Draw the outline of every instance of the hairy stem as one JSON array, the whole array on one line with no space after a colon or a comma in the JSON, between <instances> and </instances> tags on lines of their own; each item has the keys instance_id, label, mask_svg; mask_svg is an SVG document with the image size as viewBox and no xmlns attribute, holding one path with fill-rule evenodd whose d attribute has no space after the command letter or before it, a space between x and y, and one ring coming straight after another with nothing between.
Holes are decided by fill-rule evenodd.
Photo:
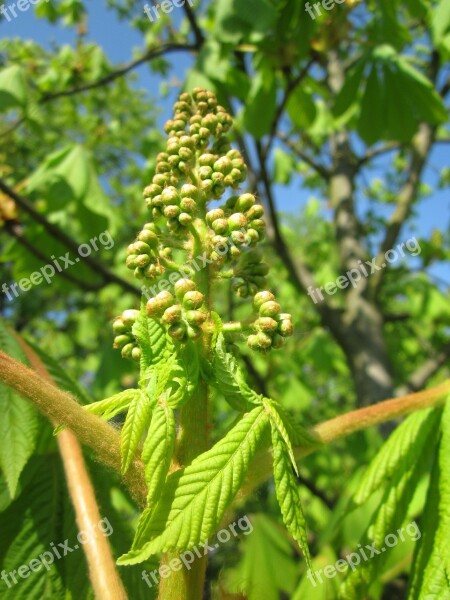
<instances>
[{"instance_id":1,"label":"hairy stem","mask_svg":"<svg viewBox=\"0 0 450 600\"><path fill-rule=\"evenodd\" d=\"M177 438L177 446L173 468L181 468L190 464L194 458L205 452L209 447L208 385L200 379L198 386L188 405L180 410L179 419L179 430ZM196 559L189 570L172 571L169 577L161 580L159 594L159 600L202 600L207 562L207 555ZM192 258L201 255L207 247L207 230L203 216L195 221L194 228L195 233L192 251ZM204 294L206 306L210 307L210 273L208 267L199 270L195 276L195 281L199 290ZM179 557L176 553L167 553L162 557L160 566L169 565L171 561ZM204 334L202 352L208 352L210 342L208 334Z\"/></svg>"}]
</instances>

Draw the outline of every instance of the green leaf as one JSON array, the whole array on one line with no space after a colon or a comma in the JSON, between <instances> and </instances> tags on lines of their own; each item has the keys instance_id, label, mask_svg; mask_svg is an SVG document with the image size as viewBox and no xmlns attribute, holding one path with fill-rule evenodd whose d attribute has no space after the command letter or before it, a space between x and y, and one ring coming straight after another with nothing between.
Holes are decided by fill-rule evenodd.
<instances>
[{"instance_id":1,"label":"green leaf","mask_svg":"<svg viewBox=\"0 0 450 600\"><path fill-rule=\"evenodd\" d=\"M132 401L137 395L141 393L140 390L132 389L123 391L111 397L85 406L85 410L92 414L97 415L108 421L112 419L116 416L127 411Z\"/></svg>"},{"instance_id":2,"label":"green leaf","mask_svg":"<svg viewBox=\"0 0 450 600\"><path fill-rule=\"evenodd\" d=\"M148 377L152 370L152 367L168 356L170 351L174 346L167 338L164 326L157 320L149 318L146 313L145 302L142 302L140 313L133 326L132 331L142 351L141 362L141 379Z\"/></svg>"},{"instance_id":3,"label":"green leaf","mask_svg":"<svg viewBox=\"0 0 450 600\"><path fill-rule=\"evenodd\" d=\"M170 475L155 509L152 513L145 516L146 522L140 525L140 534L129 553L119 558L118 564L135 564L144 560L154 554L171 550L178 551L186 550L206 541L209 536L217 529L226 510L236 495L244 480L251 461L260 445L267 422L267 414L261 406L246 414L232 430L210 450L197 457L189 466Z\"/></svg>"},{"instance_id":4,"label":"green leaf","mask_svg":"<svg viewBox=\"0 0 450 600\"><path fill-rule=\"evenodd\" d=\"M27 102L28 93L27 84L23 70L19 65L13 65L0 70L0 112L11 108L19 107L24 108Z\"/></svg>"},{"instance_id":5,"label":"green leaf","mask_svg":"<svg viewBox=\"0 0 450 600\"><path fill-rule=\"evenodd\" d=\"M143 435L150 423L152 408L152 404L150 398L143 392L137 389L133 394L128 410L125 422L121 431L121 451L122 461L121 468L122 474L126 473L131 463L134 458Z\"/></svg>"},{"instance_id":6,"label":"green leaf","mask_svg":"<svg viewBox=\"0 0 450 600\"><path fill-rule=\"evenodd\" d=\"M446 0L440 0L436 8L430 9L431 17L431 23L432 37L434 45L438 47L442 44L446 36L450 31L450 3Z\"/></svg>"},{"instance_id":7,"label":"green leaf","mask_svg":"<svg viewBox=\"0 0 450 600\"><path fill-rule=\"evenodd\" d=\"M248 600L279 600L283 591L288 598L293 593L298 576L298 571L293 554L291 544L282 531L281 526L262 513L252 517L252 533L241 542L242 557L237 567L225 573L225 586L227 591L239 593L243 593Z\"/></svg>"},{"instance_id":8,"label":"green leaf","mask_svg":"<svg viewBox=\"0 0 450 600\"><path fill-rule=\"evenodd\" d=\"M302 83L297 86L289 99L286 108L289 116L296 127L300 129L309 128L315 120L317 114L317 110L312 95L302 81Z\"/></svg>"},{"instance_id":9,"label":"green leaf","mask_svg":"<svg viewBox=\"0 0 450 600\"><path fill-rule=\"evenodd\" d=\"M176 430L175 420L173 411L170 407L163 403L159 403L154 410L146 439L144 443L142 454L142 460L144 464L145 472L145 476L148 488L147 502L150 510L153 510L160 494L168 473L174 449Z\"/></svg>"},{"instance_id":10,"label":"green leaf","mask_svg":"<svg viewBox=\"0 0 450 600\"><path fill-rule=\"evenodd\" d=\"M269 64L262 63L257 70L252 82L243 113L243 122L247 131L257 139L261 138L268 133L276 110L276 80L272 66Z\"/></svg>"},{"instance_id":11,"label":"green leaf","mask_svg":"<svg viewBox=\"0 0 450 600\"><path fill-rule=\"evenodd\" d=\"M261 400L260 396L249 387L245 380L245 377L236 359L231 353L226 351L225 339L222 333L219 332L214 350L212 365L212 376L210 382L213 387L220 391L232 407L240 411L248 410L251 405L260 404Z\"/></svg>"},{"instance_id":12,"label":"green leaf","mask_svg":"<svg viewBox=\"0 0 450 600\"><path fill-rule=\"evenodd\" d=\"M272 441L274 458L274 475L277 499L281 509L283 520L289 532L299 545L309 568L311 569L311 559L307 540L306 525L305 519L303 513L299 491L299 485L292 471L289 449L286 445L284 438L279 432L277 425L271 420Z\"/></svg>"},{"instance_id":13,"label":"green leaf","mask_svg":"<svg viewBox=\"0 0 450 600\"><path fill-rule=\"evenodd\" d=\"M271 423L277 430L283 440L291 462L293 468L297 476L299 475L290 437L286 428L284 420L286 417L281 415L279 409L279 405L274 401L264 397L263 404L269 415Z\"/></svg>"},{"instance_id":14,"label":"green leaf","mask_svg":"<svg viewBox=\"0 0 450 600\"><path fill-rule=\"evenodd\" d=\"M37 412L31 403L20 396L10 387L0 384L0 467L5 477L11 497L15 496L20 475L33 452L36 444L39 424ZM8 355L24 364L28 364L26 357L18 342L7 329L1 320L0 323L0 349Z\"/></svg>"},{"instance_id":15,"label":"green leaf","mask_svg":"<svg viewBox=\"0 0 450 600\"><path fill-rule=\"evenodd\" d=\"M431 478L426 504L424 508L423 524L421 522L422 537L415 556L408 600L418 600L422 598L441 600L450 598L450 553L448 540L450 528L450 403L448 399L442 415L441 426L441 438Z\"/></svg>"},{"instance_id":16,"label":"green leaf","mask_svg":"<svg viewBox=\"0 0 450 600\"><path fill-rule=\"evenodd\" d=\"M379 490L381 485L392 478L398 470L403 470L404 461L408 459L411 453L418 455L425 450L431 430L436 427L436 423L440 415L432 409L415 412L404 420L389 437L366 470L354 494L352 501L355 505L360 506L375 492Z\"/></svg>"},{"instance_id":17,"label":"green leaf","mask_svg":"<svg viewBox=\"0 0 450 600\"><path fill-rule=\"evenodd\" d=\"M274 169L273 178L274 182L285 185L289 183L295 166L295 160L293 156L285 152L281 148L276 148L274 152Z\"/></svg>"},{"instance_id":18,"label":"green leaf","mask_svg":"<svg viewBox=\"0 0 450 600\"><path fill-rule=\"evenodd\" d=\"M395 532L404 524L405 516L414 494L416 488L421 478L426 472L436 444L439 421L439 411L435 409L429 417L433 422L431 428L425 420L425 439L420 441L418 447L414 444L410 445L407 453L403 458L390 478L384 479L382 487L383 493L380 503L373 515L360 543L364 547L368 545L375 547L380 554L358 565L357 569L350 572L340 587L339 592L339 599L346 600L358 600L366 595L369 588L378 578L384 564L391 553L391 547L386 547L385 539L388 534Z\"/></svg>"}]
</instances>

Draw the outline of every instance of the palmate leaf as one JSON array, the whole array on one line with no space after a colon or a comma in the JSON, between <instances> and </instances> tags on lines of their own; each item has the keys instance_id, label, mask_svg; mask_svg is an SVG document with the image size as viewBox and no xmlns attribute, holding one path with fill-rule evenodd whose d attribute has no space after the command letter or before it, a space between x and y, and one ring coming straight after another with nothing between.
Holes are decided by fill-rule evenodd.
<instances>
[{"instance_id":1,"label":"palmate leaf","mask_svg":"<svg viewBox=\"0 0 450 600\"><path fill-rule=\"evenodd\" d=\"M172 550L182 551L206 541L219 525L226 510L238 491L247 473L250 463L258 448L263 437L268 417L262 406L245 415L231 431L208 451L196 458L189 466L170 475L154 511L144 513L139 528L139 533L130 552L119 559L117 564L135 564L144 560L156 553Z\"/></svg>"},{"instance_id":2,"label":"palmate leaf","mask_svg":"<svg viewBox=\"0 0 450 600\"><path fill-rule=\"evenodd\" d=\"M384 486L384 492L379 505L375 511L360 543L364 547L368 545L374 546L380 553L369 560L361 561L357 569L349 573L339 589L339 599L346 600L358 600L365 595L370 586L378 577L386 560L389 556L391 548L385 545L385 538L389 533L394 533L403 525L406 514L418 483L426 471L430 458L436 446L439 423L439 410L435 410L428 413L428 417L424 422L425 431L423 443L410 445L407 453L402 457L391 477L383 480ZM431 427L427 420L431 420ZM421 437L420 431L417 437Z\"/></svg>"},{"instance_id":3,"label":"palmate leaf","mask_svg":"<svg viewBox=\"0 0 450 600\"><path fill-rule=\"evenodd\" d=\"M423 523L421 523L422 537L416 551L408 599L417 600L424 598L431 600L445 600L450 598L450 551L449 547L450 513L450 400L447 400L441 422L441 437L439 447L439 451L436 456L425 507Z\"/></svg>"},{"instance_id":4,"label":"palmate leaf","mask_svg":"<svg viewBox=\"0 0 450 600\"><path fill-rule=\"evenodd\" d=\"M288 447L285 442L284 438L280 433L275 421L271 420L272 443L273 447L274 463L274 475L277 499L281 509L283 520L289 532L299 545L307 562L308 568L311 568L311 559L307 539L305 518L304 518L299 491L299 486L293 472Z\"/></svg>"},{"instance_id":5,"label":"palmate leaf","mask_svg":"<svg viewBox=\"0 0 450 600\"><path fill-rule=\"evenodd\" d=\"M174 414L173 410L162 402L157 405L153 412L151 422L143 448L142 455L145 471L145 477L148 488L147 504L152 511L160 494L168 473L174 449L175 443L176 427Z\"/></svg>"},{"instance_id":6,"label":"palmate leaf","mask_svg":"<svg viewBox=\"0 0 450 600\"><path fill-rule=\"evenodd\" d=\"M121 468L122 474L126 473L137 451L140 442L143 435L150 423L152 408L152 404L150 399L144 391L136 390L129 405L127 415L121 433L121 451L122 461Z\"/></svg>"},{"instance_id":7,"label":"palmate leaf","mask_svg":"<svg viewBox=\"0 0 450 600\"><path fill-rule=\"evenodd\" d=\"M140 313L133 326L132 331L141 349L142 354L140 363L141 377L142 380L147 378L151 372L153 367L163 359L168 357L173 349L173 343L167 338L164 326L159 321L149 318L146 313L146 305L144 300L141 304Z\"/></svg>"},{"instance_id":8,"label":"palmate leaf","mask_svg":"<svg viewBox=\"0 0 450 600\"><path fill-rule=\"evenodd\" d=\"M271 425L276 428L279 434L284 442L287 453L288 453L291 464L297 476L299 475L298 470L290 437L289 437L283 417L280 412L278 404L274 401L264 397L263 404L270 417Z\"/></svg>"},{"instance_id":9,"label":"palmate leaf","mask_svg":"<svg viewBox=\"0 0 450 600\"><path fill-rule=\"evenodd\" d=\"M226 350L224 335L220 332L217 337L212 363L212 369L208 378L211 385L220 391L231 406L239 411L250 410L251 405L256 405L261 403L261 397L248 386L243 373L235 357L231 353Z\"/></svg>"},{"instance_id":10,"label":"palmate leaf","mask_svg":"<svg viewBox=\"0 0 450 600\"><path fill-rule=\"evenodd\" d=\"M5 477L11 497L15 496L20 475L27 462L34 450L37 438L39 421L36 409L26 400L21 397L10 388L4 385L0 385L0 467ZM25 354L17 341L7 329L1 320L0 323L0 349L13 358L23 363L28 364Z\"/></svg>"},{"instance_id":11,"label":"palmate leaf","mask_svg":"<svg viewBox=\"0 0 450 600\"><path fill-rule=\"evenodd\" d=\"M127 411L133 398L141 392L136 389L131 389L120 392L111 397L85 406L85 410L92 414L99 416L106 420L110 420L119 414Z\"/></svg>"}]
</instances>

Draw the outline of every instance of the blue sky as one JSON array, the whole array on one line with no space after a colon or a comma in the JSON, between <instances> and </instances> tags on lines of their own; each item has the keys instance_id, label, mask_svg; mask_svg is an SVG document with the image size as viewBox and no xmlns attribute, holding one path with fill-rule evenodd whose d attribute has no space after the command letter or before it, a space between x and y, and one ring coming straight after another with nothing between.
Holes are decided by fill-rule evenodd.
<instances>
[{"instance_id":1,"label":"blue sky","mask_svg":"<svg viewBox=\"0 0 450 600\"><path fill-rule=\"evenodd\" d=\"M100 0L89 3L88 28L87 38L95 41L101 45L112 63L125 63L132 59L134 50L139 53L143 46L142 35L131 27L127 20L119 21L114 12L105 8L105 3ZM50 47L53 43L74 45L76 35L68 28L58 25L52 25L41 19L35 18L34 9L30 9L9 22L4 21L0 22L0 37L18 37L32 40L46 47ZM434 228L448 230L450 225L450 199L448 190L437 190L417 208L417 217L411 222L411 226L402 233L402 241L413 235L429 236ZM161 111L158 120L160 125L168 118L172 104L178 90L172 89L168 97L162 97L160 91L162 80L161 76L152 74L148 66L144 65L137 70L139 86L145 88L150 96L155 98L156 104ZM311 196L311 191L301 189L301 181L297 178L289 186L276 186L275 190L278 208L285 213L297 212ZM423 180L435 190L439 169L449 165L449 145L441 145L434 150ZM168 57L173 67L172 73L180 82L184 79L186 71L192 63L192 59L185 53L178 53ZM450 271L447 265L433 265L431 272L445 280L450 282ZM384 157L376 163L373 173L375 177L381 177L390 157ZM182 9L175 8L171 15L176 28L182 16ZM358 208L362 213L367 207L367 202L361 197L358 202ZM142 10L145 2L136 2L136 11ZM388 205L383 213L388 214L393 208ZM3 4L7 6L12 3L8 1ZM148 20L148 25L152 28L152 23Z\"/></svg>"}]
</instances>

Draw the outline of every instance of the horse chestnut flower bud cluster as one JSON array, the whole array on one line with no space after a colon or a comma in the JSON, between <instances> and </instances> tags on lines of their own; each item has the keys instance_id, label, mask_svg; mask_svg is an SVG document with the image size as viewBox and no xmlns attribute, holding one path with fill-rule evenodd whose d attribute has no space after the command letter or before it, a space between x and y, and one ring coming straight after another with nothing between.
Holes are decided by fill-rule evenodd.
<instances>
[{"instance_id":1,"label":"horse chestnut flower bud cluster","mask_svg":"<svg viewBox=\"0 0 450 600\"><path fill-rule=\"evenodd\" d=\"M123 312L121 316L116 319L113 324L113 330L116 335L114 342L114 348L120 349L122 357L126 358L130 358L139 362L141 355L141 351L132 333L132 327L139 314L137 310L128 309Z\"/></svg>"},{"instance_id":2,"label":"horse chestnut flower bud cluster","mask_svg":"<svg viewBox=\"0 0 450 600\"><path fill-rule=\"evenodd\" d=\"M147 303L146 310L149 317L161 319L168 327L168 333L175 341L184 342L190 339L196 339L200 337L202 332L201 327L207 318L207 313L201 310L205 300L204 296L197 288L195 282L189 279L181 279L176 282L174 288L175 297L170 292L166 291L160 292L155 298L151 298Z\"/></svg>"},{"instance_id":3,"label":"horse chestnut flower bud cluster","mask_svg":"<svg viewBox=\"0 0 450 600\"><path fill-rule=\"evenodd\" d=\"M254 350L262 352L268 351L271 347L278 348L282 346L284 342L284 338L292 335L293 329L292 318L290 314L282 313L280 305L276 302L275 297L270 291L263 291L257 293L254 298L254 307L259 311L259 317L253 324L256 333L249 336L247 342L249 347Z\"/></svg>"},{"instance_id":4,"label":"horse chestnut flower bud cluster","mask_svg":"<svg viewBox=\"0 0 450 600\"><path fill-rule=\"evenodd\" d=\"M253 194L239 189L247 177L247 168L241 153L231 145L227 135L233 119L218 102L214 94L197 87L191 93L182 93L174 106L174 115L166 124L167 142L156 158L155 172L150 183L144 189L145 202L149 212L148 221L127 250L126 265L138 280L152 280L154 289L166 277L160 292L146 302L146 315L162 322L172 339L182 344L210 334L216 321L209 311L210 298L205 296L215 278L232 279L232 288L240 298L253 298L259 314L248 340L249 347L262 352L280 346L284 338L292 333L292 321L290 315L283 314L272 293L266 291L268 268L257 246L265 236L264 210ZM132 332L132 325L138 313L132 310L126 312L114 322L114 346L120 349L124 357L139 359L141 352ZM213 208L207 204L212 200L219 200L227 190L233 195ZM195 275L199 268L197 260L209 272ZM170 279L175 272L179 280Z\"/></svg>"}]
</instances>

